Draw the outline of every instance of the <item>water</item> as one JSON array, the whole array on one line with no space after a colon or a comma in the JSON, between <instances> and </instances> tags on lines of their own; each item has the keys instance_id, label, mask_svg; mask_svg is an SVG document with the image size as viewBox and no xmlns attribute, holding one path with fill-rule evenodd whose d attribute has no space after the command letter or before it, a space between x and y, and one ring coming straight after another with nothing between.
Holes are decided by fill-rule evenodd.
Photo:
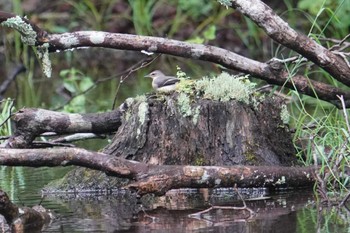
<instances>
[{"instance_id":1,"label":"water","mask_svg":"<svg viewBox=\"0 0 350 233\"><path fill-rule=\"evenodd\" d=\"M101 196L93 194L80 195L72 194L60 196L56 195L43 197L39 190L50 181L62 177L70 168L46 168L0 167L1 188L8 193L12 201L19 205L32 206L41 202L44 207L54 211L56 217L42 232L169 232L173 233L180 232L348 232L349 226L349 214L343 211L337 212L332 209L325 208L321 209L315 206L313 192L304 190L270 193L266 190L256 189L247 189L239 191L244 198L253 197L253 200L247 200L246 204L255 214L251 214L246 210L239 210L215 208L207 212L199 213L213 205L242 207L243 203L234 189L219 189L215 190L199 189L191 189L171 191L165 196L157 198L155 203L147 205L147 197L143 198L144 207L140 206L128 191L118 191L108 196ZM265 198L260 197L265 194Z\"/></svg>"}]
</instances>

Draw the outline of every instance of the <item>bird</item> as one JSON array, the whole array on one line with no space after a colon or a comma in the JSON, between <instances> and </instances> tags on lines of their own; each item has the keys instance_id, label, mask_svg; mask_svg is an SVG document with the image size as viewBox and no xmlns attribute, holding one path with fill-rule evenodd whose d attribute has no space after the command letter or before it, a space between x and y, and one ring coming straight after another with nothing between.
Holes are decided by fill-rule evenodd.
<instances>
[{"instance_id":1,"label":"bird","mask_svg":"<svg viewBox=\"0 0 350 233\"><path fill-rule=\"evenodd\" d=\"M152 78L152 88L158 92L170 92L175 90L176 88L176 82L177 84L180 80L178 78L171 76L167 76L164 74L159 70L156 70L144 76L145 77Z\"/></svg>"}]
</instances>

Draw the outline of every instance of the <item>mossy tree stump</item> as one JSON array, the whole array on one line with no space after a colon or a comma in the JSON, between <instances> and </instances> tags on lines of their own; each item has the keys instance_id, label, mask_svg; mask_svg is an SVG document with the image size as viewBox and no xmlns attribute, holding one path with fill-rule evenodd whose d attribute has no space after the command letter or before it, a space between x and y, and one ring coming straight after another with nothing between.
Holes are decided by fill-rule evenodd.
<instances>
[{"instance_id":1,"label":"mossy tree stump","mask_svg":"<svg viewBox=\"0 0 350 233\"><path fill-rule=\"evenodd\" d=\"M130 159L154 164L203 165L284 165L289 166L297 163L290 134L287 127L283 123L280 116L281 112L281 102L268 97L256 104L243 103L237 100L225 101L211 100L199 97L195 97L182 93L176 92L170 95L158 95L145 98L131 99L127 100L128 108L121 126L118 130L111 144L106 148L104 152Z\"/></svg>"}]
</instances>

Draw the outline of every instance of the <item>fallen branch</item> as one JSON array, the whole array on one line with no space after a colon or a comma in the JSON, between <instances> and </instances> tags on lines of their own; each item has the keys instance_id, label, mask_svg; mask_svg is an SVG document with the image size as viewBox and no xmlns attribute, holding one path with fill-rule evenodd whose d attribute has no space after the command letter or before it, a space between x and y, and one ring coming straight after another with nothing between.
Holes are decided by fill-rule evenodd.
<instances>
[{"instance_id":1,"label":"fallen branch","mask_svg":"<svg viewBox=\"0 0 350 233\"><path fill-rule=\"evenodd\" d=\"M46 166L62 166L75 165L102 171L112 176L128 178L135 181L125 187L135 190L141 195L148 193L154 193L158 195L162 195L170 189L185 188L207 188L232 187L236 185L240 188L247 187L287 188L312 187L315 181L314 168L308 167L257 166L204 166L170 165L152 165L124 159L98 152L94 152L77 148L57 148L53 149L0 149L0 165L15 166L29 166L33 167Z\"/></svg>"},{"instance_id":2,"label":"fallen branch","mask_svg":"<svg viewBox=\"0 0 350 233\"><path fill-rule=\"evenodd\" d=\"M113 111L104 113L72 114L64 113L41 109L29 108L25 108L20 110L14 114L13 120L16 125L16 131L12 137L4 144L0 147L22 148L25 147L29 147L33 140L42 133L50 132L54 132L58 135L80 133L93 133L98 134L115 132L121 124L121 117L124 111L127 106L124 103L121 107Z\"/></svg>"}]
</instances>

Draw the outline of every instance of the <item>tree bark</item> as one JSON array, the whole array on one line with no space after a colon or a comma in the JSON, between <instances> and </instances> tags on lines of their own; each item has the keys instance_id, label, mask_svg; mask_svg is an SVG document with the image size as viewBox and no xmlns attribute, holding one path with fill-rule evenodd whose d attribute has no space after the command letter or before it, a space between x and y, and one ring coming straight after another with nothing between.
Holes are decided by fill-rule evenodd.
<instances>
[{"instance_id":1,"label":"tree bark","mask_svg":"<svg viewBox=\"0 0 350 233\"><path fill-rule=\"evenodd\" d=\"M289 166L297 164L294 147L288 127L283 124L280 115L280 108L281 102L268 98L254 106L250 104L244 104L235 100L223 102L205 99L201 97L191 99L189 105L184 106L178 94L174 94L155 99L150 98L145 101L135 101L129 107L124 117L123 122L112 141L103 152L129 159L155 164L164 164L171 165L175 164L194 165L261 165L282 165Z\"/></svg>"},{"instance_id":2,"label":"tree bark","mask_svg":"<svg viewBox=\"0 0 350 233\"><path fill-rule=\"evenodd\" d=\"M99 134L104 133L111 133L116 131L119 127L121 123L121 116L125 110L122 105L120 108L110 112L103 113L73 114L63 113L49 110L30 108L24 108L15 113L13 118L16 128L14 135L5 143L1 145L1 147L22 148L30 147L34 139L43 133L49 132L53 132L59 135L77 133L85 133L87 132Z\"/></svg>"},{"instance_id":3,"label":"tree bark","mask_svg":"<svg viewBox=\"0 0 350 233\"><path fill-rule=\"evenodd\" d=\"M307 167L256 166L195 166L173 165L155 165L137 162L124 159L98 152L94 152L76 148L60 148L56 149L0 149L0 165L15 166L29 166L33 167L44 166L62 166L75 165L102 171L111 176L127 178L135 181L124 187L135 190L141 195L149 193L154 193L157 195L162 195L167 191L171 189L182 188L208 188L231 187L249 187L288 188L313 187L315 180L315 168Z\"/></svg>"}]
</instances>

